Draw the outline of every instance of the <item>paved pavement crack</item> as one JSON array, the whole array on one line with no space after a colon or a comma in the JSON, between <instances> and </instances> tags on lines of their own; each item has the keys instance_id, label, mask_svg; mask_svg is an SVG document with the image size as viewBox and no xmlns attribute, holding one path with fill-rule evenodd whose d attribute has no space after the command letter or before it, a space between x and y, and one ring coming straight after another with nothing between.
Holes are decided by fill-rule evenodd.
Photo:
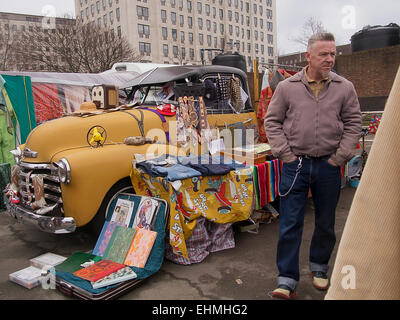
<instances>
[{"instance_id":1,"label":"paved pavement crack","mask_svg":"<svg viewBox=\"0 0 400 320\"><path fill-rule=\"evenodd\" d=\"M220 298L219 296L209 295L204 294L203 290L199 287L199 285L189 279L176 276L174 273L163 270L159 270L163 273L168 275L174 279L176 280L183 281L187 283L196 290L198 291L199 295L203 298L209 299L212 300L219 300Z\"/></svg>"}]
</instances>

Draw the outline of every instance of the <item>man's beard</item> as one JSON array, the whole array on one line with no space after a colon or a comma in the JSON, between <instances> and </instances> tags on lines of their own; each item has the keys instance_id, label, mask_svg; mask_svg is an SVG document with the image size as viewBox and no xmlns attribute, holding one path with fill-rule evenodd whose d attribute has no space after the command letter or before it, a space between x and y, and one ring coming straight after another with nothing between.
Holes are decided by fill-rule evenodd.
<instances>
[{"instance_id":1,"label":"man's beard","mask_svg":"<svg viewBox=\"0 0 400 320\"><path fill-rule=\"evenodd\" d=\"M323 78L327 78L328 77L331 70L330 68L328 71L322 71L321 74Z\"/></svg>"}]
</instances>

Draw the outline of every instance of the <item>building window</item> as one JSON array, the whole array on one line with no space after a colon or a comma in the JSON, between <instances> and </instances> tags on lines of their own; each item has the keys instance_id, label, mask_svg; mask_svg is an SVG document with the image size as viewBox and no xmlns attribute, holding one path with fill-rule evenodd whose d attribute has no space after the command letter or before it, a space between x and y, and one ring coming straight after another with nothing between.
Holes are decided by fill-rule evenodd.
<instances>
[{"instance_id":1,"label":"building window","mask_svg":"<svg viewBox=\"0 0 400 320\"><path fill-rule=\"evenodd\" d=\"M138 24L138 32L140 36L149 36L150 34L150 29L149 25Z\"/></svg>"},{"instance_id":2,"label":"building window","mask_svg":"<svg viewBox=\"0 0 400 320\"><path fill-rule=\"evenodd\" d=\"M175 42L177 39L177 29L172 29L172 38Z\"/></svg>"},{"instance_id":3,"label":"building window","mask_svg":"<svg viewBox=\"0 0 400 320\"><path fill-rule=\"evenodd\" d=\"M268 47L268 54L269 56L273 56L274 54L274 48L272 47Z\"/></svg>"},{"instance_id":4,"label":"building window","mask_svg":"<svg viewBox=\"0 0 400 320\"><path fill-rule=\"evenodd\" d=\"M267 13L267 17L268 19L272 19L272 10L271 9L267 9L266 11Z\"/></svg>"},{"instance_id":5,"label":"building window","mask_svg":"<svg viewBox=\"0 0 400 320\"><path fill-rule=\"evenodd\" d=\"M178 46L173 46L173 54L175 58L178 57Z\"/></svg>"},{"instance_id":6,"label":"building window","mask_svg":"<svg viewBox=\"0 0 400 320\"><path fill-rule=\"evenodd\" d=\"M151 51L151 45L150 43L140 42L139 43L139 50L140 54L145 55L150 55Z\"/></svg>"},{"instance_id":7,"label":"building window","mask_svg":"<svg viewBox=\"0 0 400 320\"><path fill-rule=\"evenodd\" d=\"M203 45L203 34L200 33L199 36L199 44L202 45Z\"/></svg>"},{"instance_id":8,"label":"building window","mask_svg":"<svg viewBox=\"0 0 400 320\"><path fill-rule=\"evenodd\" d=\"M173 25L176 25L176 13L175 12L171 12L171 20Z\"/></svg>"},{"instance_id":9,"label":"building window","mask_svg":"<svg viewBox=\"0 0 400 320\"><path fill-rule=\"evenodd\" d=\"M193 33L190 32L188 35L189 40L190 44L193 44Z\"/></svg>"},{"instance_id":10,"label":"building window","mask_svg":"<svg viewBox=\"0 0 400 320\"><path fill-rule=\"evenodd\" d=\"M168 36L167 29L166 27L162 27L162 36L163 40L166 40Z\"/></svg>"},{"instance_id":11,"label":"building window","mask_svg":"<svg viewBox=\"0 0 400 320\"><path fill-rule=\"evenodd\" d=\"M120 21L120 8L117 8L116 11L116 15L117 21Z\"/></svg>"},{"instance_id":12,"label":"building window","mask_svg":"<svg viewBox=\"0 0 400 320\"><path fill-rule=\"evenodd\" d=\"M163 53L166 58L168 55L168 45L167 44L163 44Z\"/></svg>"},{"instance_id":13,"label":"building window","mask_svg":"<svg viewBox=\"0 0 400 320\"><path fill-rule=\"evenodd\" d=\"M147 7L137 6L137 14L139 19L145 18L143 19L147 20L149 16L149 9Z\"/></svg>"},{"instance_id":14,"label":"building window","mask_svg":"<svg viewBox=\"0 0 400 320\"><path fill-rule=\"evenodd\" d=\"M198 26L201 31L203 28L203 22L202 18L198 18Z\"/></svg>"},{"instance_id":15,"label":"building window","mask_svg":"<svg viewBox=\"0 0 400 320\"><path fill-rule=\"evenodd\" d=\"M209 16L211 11L210 10L210 5L206 4L205 7L205 11L207 16Z\"/></svg>"},{"instance_id":16,"label":"building window","mask_svg":"<svg viewBox=\"0 0 400 320\"><path fill-rule=\"evenodd\" d=\"M164 21L164 24L167 20L167 15L166 10L161 10L161 19L163 23Z\"/></svg>"}]
</instances>

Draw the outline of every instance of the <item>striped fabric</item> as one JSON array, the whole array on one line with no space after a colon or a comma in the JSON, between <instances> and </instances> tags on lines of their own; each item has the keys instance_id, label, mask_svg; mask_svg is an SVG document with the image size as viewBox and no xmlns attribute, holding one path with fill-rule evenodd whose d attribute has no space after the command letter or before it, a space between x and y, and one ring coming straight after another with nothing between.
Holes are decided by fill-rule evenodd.
<instances>
[{"instance_id":1,"label":"striped fabric","mask_svg":"<svg viewBox=\"0 0 400 320\"><path fill-rule=\"evenodd\" d=\"M274 160L259 164L252 167L253 173L254 188L256 203L256 209L259 209L266 205L267 203L272 202L278 197L279 193L279 186L282 164L280 160L274 158Z\"/></svg>"}]
</instances>

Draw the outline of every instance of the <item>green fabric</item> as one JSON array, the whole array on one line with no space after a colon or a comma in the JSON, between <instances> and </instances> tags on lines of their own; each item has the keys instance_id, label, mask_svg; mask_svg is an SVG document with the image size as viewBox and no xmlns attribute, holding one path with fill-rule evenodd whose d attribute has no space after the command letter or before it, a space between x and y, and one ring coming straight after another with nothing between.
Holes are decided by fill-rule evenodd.
<instances>
[{"instance_id":1,"label":"green fabric","mask_svg":"<svg viewBox=\"0 0 400 320\"><path fill-rule=\"evenodd\" d=\"M13 108L15 112L16 116L20 129L20 144L24 144L29 134L36 126L36 122L34 104L31 82L30 77L24 76L18 76L2 75L3 79L6 81L5 86L8 96L11 102ZM14 127L17 125L14 123Z\"/></svg>"},{"instance_id":2,"label":"green fabric","mask_svg":"<svg viewBox=\"0 0 400 320\"><path fill-rule=\"evenodd\" d=\"M6 163L2 163L4 164L0 164L0 212L4 211L6 210L6 206L4 202L3 193L2 191L4 190L6 186L10 181L11 173L11 169L10 164Z\"/></svg>"},{"instance_id":3,"label":"green fabric","mask_svg":"<svg viewBox=\"0 0 400 320\"><path fill-rule=\"evenodd\" d=\"M83 268L81 265L82 264L91 260L95 262L102 260L102 257L101 257L88 253L81 252L77 251L79 252L75 252L63 262L54 268L58 271L68 272L72 273Z\"/></svg>"},{"instance_id":4,"label":"green fabric","mask_svg":"<svg viewBox=\"0 0 400 320\"><path fill-rule=\"evenodd\" d=\"M14 164L14 158L12 154L8 151L15 149L14 131L12 134L9 133L7 127L7 118L6 113L2 110L0 108L0 164L7 163L11 165L12 167Z\"/></svg>"},{"instance_id":5,"label":"green fabric","mask_svg":"<svg viewBox=\"0 0 400 320\"><path fill-rule=\"evenodd\" d=\"M252 166L252 172L254 184L254 188L255 188L254 192L256 200L256 204L255 209L258 210L261 208L260 202L260 198L259 185L258 178L257 167L256 166Z\"/></svg>"}]
</instances>

